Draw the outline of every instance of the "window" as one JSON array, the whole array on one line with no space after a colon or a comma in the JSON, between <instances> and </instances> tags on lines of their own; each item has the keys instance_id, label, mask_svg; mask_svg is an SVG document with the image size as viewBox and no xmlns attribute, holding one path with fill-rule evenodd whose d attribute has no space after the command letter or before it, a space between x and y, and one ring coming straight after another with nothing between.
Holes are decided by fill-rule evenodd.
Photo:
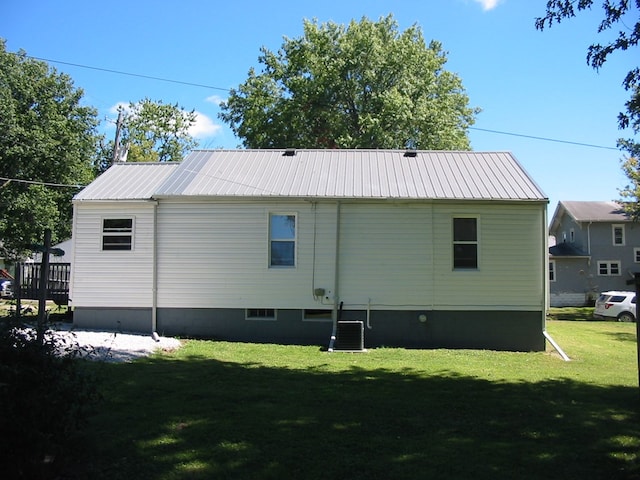
<instances>
[{"instance_id":1,"label":"window","mask_svg":"<svg viewBox=\"0 0 640 480\"><path fill-rule=\"evenodd\" d=\"M598 276L618 276L621 274L620 261L598 261Z\"/></svg>"},{"instance_id":2,"label":"window","mask_svg":"<svg viewBox=\"0 0 640 480\"><path fill-rule=\"evenodd\" d=\"M296 246L296 215L292 214L270 214L270 241L269 264L272 267L290 267L295 266Z\"/></svg>"},{"instance_id":3,"label":"window","mask_svg":"<svg viewBox=\"0 0 640 480\"><path fill-rule=\"evenodd\" d=\"M612 225L612 227L613 245L618 246L624 246L625 244L625 234L624 225Z\"/></svg>"},{"instance_id":4,"label":"window","mask_svg":"<svg viewBox=\"0 0 640 480\"><path fill-rule=\"evenodd\" d=\"M303 321L332 321L332 310L324 309L305 309L303 313Z\"/></svg>"},{"instance_id":5,"label":"window","mask_svg":"<svg viewBox=\"0 0 640 480\"><path fill-rule=\"evenodd\" d=\"M102 234L102 251L113 250L132 250L133 240L133 218L120 218L118 219L103 219Z\"/></svg>"},{"instance_id":6,"label":"window","mask_svg":"<svg viewBox=\"0 0 640 480\"><path fill-rule=\"evenodd\" d=\"M555 260L551 260L550 262L549 260L549 281L554 282L556 279L556 264Z\"/></svg>"},{"instance_id":7,"label":"window","mask_svg":"<svg viewBox=\"0 0 640 480\"><path fill-rule=\"evenodd\" d=\"M573 228L571 228L569 233L570 243L574 243L575 241L575 232Z\"/></svg>"},{"instance_id":8,"label":"window","mask_svg":"<svg viewBox=\"0 0 640 480\"><path fill-rule=\"evenodd\" d=\"M245 318L248 320L276 320L276 314L275 309L265 309L254 308L250 309L246 309Z\"/></svg>"},{"instance_id":9,"label":"window","mask_svg":"<svg viewBox=\"0 0 640 480\"><path fill-rule=\"evenodd\" d=\"M453 218L453 265L454 269L478 269L478 249L477 218Z\"/></svg>"},{"instance_id":10,"label":"window","mask_svg":"<svg viewBox=\"0 0 640 480\"><path fill-rule=\"evenodd\" d=\"M638 247L634 248L634 262L636 263L640 263L640 248L636 248Z\"/></svg>"}]
</instances>

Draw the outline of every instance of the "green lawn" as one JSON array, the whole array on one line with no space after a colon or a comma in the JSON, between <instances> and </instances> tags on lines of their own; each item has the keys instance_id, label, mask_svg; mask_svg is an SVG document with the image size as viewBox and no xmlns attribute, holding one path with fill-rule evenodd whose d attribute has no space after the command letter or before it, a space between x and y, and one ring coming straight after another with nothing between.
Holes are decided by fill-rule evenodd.
<instances>
[{"instance_id":1,"label":"green lawn","mask_svg":"<svg viewBox=\"0 0 640 480\"><path fill-rule=\"evenodd\" d=\"M573 361L565 363L555 352L523 353L458 350L411 350L384 348L358 354L328 353L317 347L285 346L188 340L181 350L126 364L90 364L103 380L104 402L73 450L79 462L72 470L78 478L109 479L414 479L418 478L503 479L640 479L640 425L635 323L548 321L547 329Z\"/></svg>"}]
</instances>

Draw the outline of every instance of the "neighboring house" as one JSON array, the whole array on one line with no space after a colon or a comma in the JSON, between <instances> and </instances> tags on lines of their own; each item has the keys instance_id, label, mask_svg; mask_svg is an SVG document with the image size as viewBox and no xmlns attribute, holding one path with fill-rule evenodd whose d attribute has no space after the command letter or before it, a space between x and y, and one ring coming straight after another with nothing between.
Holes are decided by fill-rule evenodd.
<instances>
[{"instance_id":1,"label":"neighboring house","mask_svg":"<svg viewBox=\"0 0 640 480\"><path fill-rule=\"evenodd\" d=\"M246 341L328 345L340 320L363 321L366 346L478 348L543 351L547 287L547 199L511 154L499 152L364 150L237 150L229 151L194 151L180 164L115 164L74 198L72 301L76 326L128 330Z\"/></svg>"},{"instance_id":2,"label":"neighboring house","mask_svg":"<svg viewBox=\"0 0 640 480\"><path fill-rule=\"evenodd\" d=\"M69 239L52 246L52 249L55 249L56 253L54 254L50 254L49 259L50 263L71 263L72 255L72 241L73 240ZM42 253L35 252L31 260L29 260L39 264L42 260ZM59 250L63 252L63 255L58 254Z\"/></svg>"},{"instance_id":3,"label":"neighboring house","mask_svg":"<svg viewBox=\"0 0 640 480\"><path fill-rule=\"evenodd\" d=\"M549 248L550 296L550 306L571 306L592 305L600 292L610 290L629 290L635 288L626 284L640 269L640 225L633 222L625 213L621 205L615 202L585 201L560 201L550 222L549 232L555 239L555 245Z\"/></svg>"}]
</instances>

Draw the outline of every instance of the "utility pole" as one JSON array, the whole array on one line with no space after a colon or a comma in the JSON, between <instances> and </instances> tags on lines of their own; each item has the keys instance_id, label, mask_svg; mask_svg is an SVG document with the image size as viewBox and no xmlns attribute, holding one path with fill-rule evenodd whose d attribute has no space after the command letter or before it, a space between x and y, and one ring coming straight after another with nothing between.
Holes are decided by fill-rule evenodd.
<instances>
[{"instance_id":1,"label":"utility pole","mask_svg":"<svg viewBox=\"0 0 640 480\"><path fill-rule=\"evenodd\" d=\"M44 233L44 245L42 249L42 256L39 289L39 296L37 328L37 341L39 345L43 345L46 316L46 303L48 290L49 276L49 255L51 252L51 235L52 233L50 229L46 229Z\"/></svg>"},{"instance_id":2,"label":"utility pole","mask_svg":"<svg viewBox=\"0 0 640 480\"><path fill-rule=\"evenodd\" d=\"M115 165L119 161L120 155L120 137L122 128L123 120L123 112L120 108L118 112L118 117L116 123L116 129L114 145L112 159L112 165Z\"/></svg>"},{"instance_id":3,"label":"utility pole","mask_svg":"<svg viewBox=\"0 0 640 480\"><path fill-rule=\"evenodd\" d=\"M634 284L635 288L636 296L636 309L635 313L636 321L636 332L637 356L638 376L639 388L640 386L640 302L637 300L640 299L640 273L634 273L634 280L629 280L625 283L628 285Z\"/></svg>"}]
</instances>

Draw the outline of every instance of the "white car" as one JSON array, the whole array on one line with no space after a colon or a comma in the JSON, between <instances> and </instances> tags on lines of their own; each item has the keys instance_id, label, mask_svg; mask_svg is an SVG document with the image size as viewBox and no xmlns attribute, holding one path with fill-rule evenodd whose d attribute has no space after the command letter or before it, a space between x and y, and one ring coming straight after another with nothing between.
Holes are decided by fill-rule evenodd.
<instances>
[{"instance_id":1,"label":"white car","mask_svg":"<svg viewBox=\"0 0 640 480\"><path fill-rule=\"evenodd\" d=\"M615 319L622 322L634 322L636 313L636 293L625 291L610 291L601 293L595 303L594 318L611 319Z\"/></svg>"}]
</instances>

